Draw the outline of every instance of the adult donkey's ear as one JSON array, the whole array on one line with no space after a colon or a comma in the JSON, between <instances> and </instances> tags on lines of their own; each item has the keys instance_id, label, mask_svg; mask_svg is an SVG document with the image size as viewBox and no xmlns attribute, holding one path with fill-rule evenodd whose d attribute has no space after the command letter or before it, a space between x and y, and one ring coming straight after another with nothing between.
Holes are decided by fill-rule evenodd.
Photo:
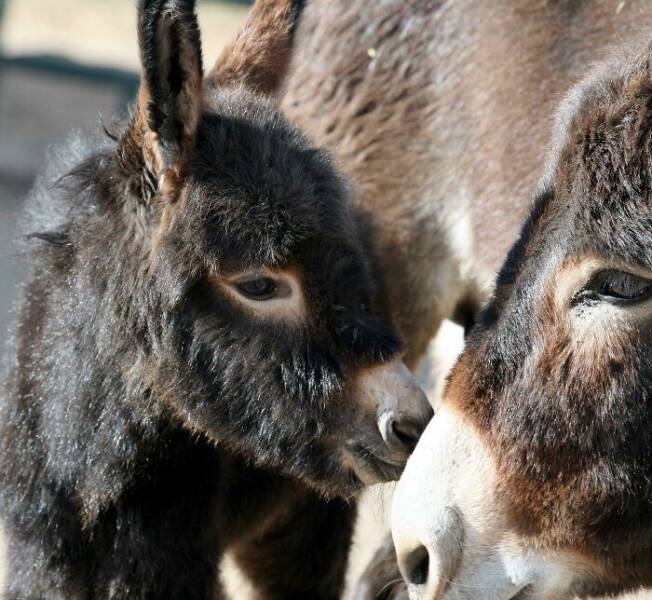
<instances>
[{"instance_id":1,"label":"adult donkey's ear","mask_svg":"<svg viewBox=\"0 0 652 600\"><path fill-rule=\"evenodd\" d=\"M200 36L194 0L140 0L138 7L138 32L142 73L137 108L131 125L120 145L121 159L127 169L145 170L149 183L163 191L171 190L179 181L187 155L194 145L202 108L203 71ZM144 196L148 191L141 184L138 191Z\"/></svg>"},{"instance_id":2,"label":"adult donkey's ear","mask_svg":"<svg viewBox=\"0 0 652 600\"><path fill-rule=\"evenodd\" d=\"M280 90L291 59L295 33L301 13L308 0L257 0L248 17L246 23L233 42L225 48L207 79L207 84L219 87L234 85L243 85L256 92L266 95L277 95Z\"/></svg>"}]
</instances>

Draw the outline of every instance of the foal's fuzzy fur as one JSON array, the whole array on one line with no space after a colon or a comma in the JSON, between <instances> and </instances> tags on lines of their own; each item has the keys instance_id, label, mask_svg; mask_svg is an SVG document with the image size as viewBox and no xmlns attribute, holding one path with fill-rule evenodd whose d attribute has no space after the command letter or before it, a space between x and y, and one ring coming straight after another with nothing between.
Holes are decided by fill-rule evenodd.
<instances>
[{"instance_id":1,"label":"foal's fuzzy fur","mask_svg":"<svg viewBox=\"0 0 652 600\"><path fill-rule=\"evenodd\" d=\"M268 92L276 89L285 66L252 60L265 85L250 85L245 61L218 85L219 73L204 84L199 36L192 0L142 0L138 9L143 79L137 106L115 141L74 140L58 152L30 199L29 268L9 356L8 381L0 415L0 505L9 540L10 574L5 597L19 599L125 598L206 599L220 595L216 571L220 553L230 547L264 598L337 598L341 590L355 503L346 501L362 486L350 463L362 460L382 480L400 473L400 465L384 455L373 408L361 401L358 379L369 369L393 359L401 348L380 300L366 237L348 210L346 189L323 154L313 148L278 113ZM261 268L291 271L300 283L307 314L293 322L263 318L247 309L228 289L229 276ZM294 20L302 3L278 2ZM279 35L291 36L293 27L284 27Z\"/></svg>"}]
</instances>

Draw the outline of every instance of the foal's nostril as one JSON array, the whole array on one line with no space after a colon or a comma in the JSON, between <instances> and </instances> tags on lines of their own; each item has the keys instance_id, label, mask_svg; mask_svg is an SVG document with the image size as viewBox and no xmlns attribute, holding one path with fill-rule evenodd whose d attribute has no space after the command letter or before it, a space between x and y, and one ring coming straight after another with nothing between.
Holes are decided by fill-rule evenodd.
<instances>
[{"instance_id":1,"label":"foal's nostril","mask_svg":"<svg viewBox=\"0 0 652 600\"><path fill-rule=\"evenodd\" d=\"M379 420L379 426L382 437L386 444L393 452L397 452L406 457L410 455L415 448L425 427L425 424L411 419L399 419L390 413L384 413Z\"/></svg>"},{"instance_id":2,"label":"foal's nostril","mask_svg":"<svg viewBox=\"0 0 652 600\"><path fill-rule=\"evenodd\" d=\"M410 422L393 421L391 425L393 431L393 435L408 453L411 454L415 448L423 430L420 426Z\"/></svg>"},{"instance_id":3,"label":"foal's nostril","mask_svg":"<svg viewBox=\"0 0 652 600\"><path fill-rule=\"evenodd\" d=\"M428 552L425 546L421 545L412 551L403 558L399 557L399 559L402 563L401 570L408 584L416 586L421 586L426 584L428 579L430 561Z\"/></svg>"}]
</instances>

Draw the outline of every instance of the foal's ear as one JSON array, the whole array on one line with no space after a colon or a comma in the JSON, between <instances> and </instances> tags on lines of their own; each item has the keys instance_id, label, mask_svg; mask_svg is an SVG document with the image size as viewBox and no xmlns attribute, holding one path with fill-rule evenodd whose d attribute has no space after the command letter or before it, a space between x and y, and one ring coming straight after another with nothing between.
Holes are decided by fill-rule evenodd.
<instances>
[{"instance_id":1,"label":"foal's ear","mask_svg":"<svg viewBox=\"0 0 652 600\"><path fill-rule=\"evenodd\" d=\"M194 0L140 0L138 7L138 32L141 60L141 81L137 108L132 125L122 141L122 154L140 153L147 169L157 181L159 188L173 185L180 177L184 161L194 144L202 109L202 88L203 72L200 36Z\"/></svg>"},{"instance_id":2,"label":"foal's ear","mask_svg":"<svg viewBox=\"0 0 652 600\"><path fill-rule=\"evenodd\" d=\"M295 32L306 0L257 0L248 17L246 23L233 42L225 48L207 79L208 84L217 87L233 85L243 85L256 92L266 95L277 95L280 90L292 56Z\"/></svg>"}]
</instances>

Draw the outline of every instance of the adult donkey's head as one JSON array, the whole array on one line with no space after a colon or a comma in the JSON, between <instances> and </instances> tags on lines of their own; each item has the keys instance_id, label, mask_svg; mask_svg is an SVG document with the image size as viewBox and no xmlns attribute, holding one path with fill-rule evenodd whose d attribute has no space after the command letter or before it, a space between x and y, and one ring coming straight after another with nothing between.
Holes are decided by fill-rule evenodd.
<instances>
[{"instance_id":1,"label":"adult donkey's head","mask_svg":"<svg viewBox=\"0 0 652 600\"><path fill-rule=\"evenodd\" d=\"M450 378L443 408L428 427L400 482L393 511L393 531L401 568L414 599L510 598L564 598L574 594L616 591L652 582L652 54L648 47L638 56L631 56L598 69L568 96L559 114L554 145L531 217L500 273L494 297L485 310Z\"/></svg>"}]
</instances>

